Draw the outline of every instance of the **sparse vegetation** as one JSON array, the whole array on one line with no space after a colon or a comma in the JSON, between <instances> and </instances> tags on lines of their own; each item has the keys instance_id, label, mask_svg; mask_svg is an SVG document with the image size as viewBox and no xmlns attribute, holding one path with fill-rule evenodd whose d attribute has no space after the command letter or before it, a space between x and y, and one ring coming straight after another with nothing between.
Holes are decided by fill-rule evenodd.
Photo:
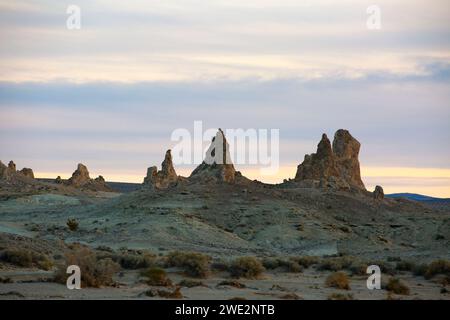
<instances>
[{"instance_id":1,"label":"sparse vegetation","mask_svg":"<svg viewBox=\"0 0 450 320\"><path fill-rule=\"evenodd\" d=\"M336 272L331 274L327 277L325 282L326 286L346 290L350 290L350 286L348 276L343 272Z\"/></svg>"},{"instance_id":2,"label":"sparse vegetation","mask_svg":"<svg viewBox=\"0 0 450 320\"><path fill-rule=\"evenodd\" d=\"M79 226L79 224L77 220L72 218L69 218L66 223L66 224L70 231L77 231Z\"/></svg>"},{"instance_id":3,"label":"sparse vegetation","mask_svg":"<svg viewBox=\"0 0 450 320\"><path fill-rule=\"evenodd\" d=\"M253 279L259 277L265 269L262 264L257 258L253 257L241 257L236 259L232 262L230 266L230 270L231 276L238 278L241 277Z\"/></svg>"},{"instance_id":4,"label":"sparse vegetation","mask_svg":"<svg viewBox=\"0 0 450 320\"><path fill-rule=\"evenodd\" d=\"M207 286L201 281L197 281L193 280L183 279L178 284L178 286L183 287L191 288L194 287L203 286Z\"/></svg>"},{"instance_id":5,"label":"sparse vegetation","mask_svg":"<svg viewBox=\"0 0 450 320\"><path fill-rule=\"evenodd\" d=\"M143 294L150 297L157 297L157 296L165 298L174 299L181 299L184 297L183 296L180 290L181 289L180 287L176 287L173 291L163 290L155 290L151 289L144 292Z\"/></svg>"},{"instance_id":6,"label":"sparse vegetation","mask_svg":"<svg viewBox=\"0 0 450 320\"><path fill-rule=\"evenodd\" d=\"M80 267L81 273L81 283L82 287L98 287L111 285L115 283L112 278L114 274L120 270L120 266L111 259L109 258L98 258L95 253L95 252L88 248L80 245L73 245L70 247L71 251L66 254L65 259L66 259L65 264L60 266L55 276L54 281L65 284L68 276L66 273L67 266L72 265L76 265Z\"/></svg>"},{"instance_id":7,"label":"sparse vegetation","mask_svg":"<svg viewBox=\"0 0 450 320\"><path fill-rule=\"evenodd\" d=\"M116 262L120 264L122 268L134 270L138 269L147 268L155 265L156 261L155 256L147 252L128 250L127 251L123 251L119 253L112 256L112 259Z\"/></svg>"},{"instance_id":8,"label":"sparse vegetation","mask_svg":"<svg viewBox=\"0 0 450 320\"><path fill-rule=\"evenodd\" d=\"M163 268L152 267L141 272L141 276L142 276L147 278L146 282L148 285L155 286L170 286L172 285L172 281L168 277L166 272Z\"/></svg>"},{"instance_id":9,"label":"sparse vegetation","mask_svg":"<svg viewBox=\"0 0 450 320\"><path fill-rule=\"evenodd\" d=\"M210 265L211 257L200 253L194 252L184 252L176 251L168 254L167 259L167 266L172 267L178 267L183 268L185 273L190 276L194 277L203 278L207 277L210 272Z\"/></svg>"},{"instance_id":10,"label":"sparse vegetation","mask_svg":"<svg viewBox=\"0 0 450 320\"><path fill-rule=\"evenodd\" d=\"M450 261L446 260L438 260L431 262L428 266L424 275L425 279L430 279L439 274L450 276Z\"/></svg>"},{"instance_id":11,"label":"sparse vegetation","mask_svg":"<svg viewBox=\"0 0 450 320\"><path fill-rule=\"evenodd\" d=\"M390 278L386 286L386 290L387 290L390 292L401 295L408 295L410 294L410 290L408 286L399 279L395 278Z\"/></svg>"},{"instance_id":12,"label":"sparse vegetation","mask_svg":"<svg viewBox=\"0 0 450 320\"><path fill-rule=\"evenodd\" d=\"M351 294L333 293L328 296L328 300L354 300L354 298L352 294Z\"/></svg>"},{"instance_id":13,"label":"sparse vegetation","mask_svg":"<svg viewBox=\"0 0 450 320\"><path fill-rule=\"evenodd\" d=\"M39 253L34 252L30 250L25 249L21 249L9 249L5 250L0 253L0 260L6 262L7 262L20 267L24 267L28 268L32 267L36 267L43 270L50 270L53 266L53 262L49 259L47 255Z\"/></svg>"},{"instance_id":14,"label":"sparse vegetation","mask_svg":"<svg viewBox=\"0 0 450 320\"><path fill-rule=\"evenodd\" d=\"M223 280L225 281L221 281L217 286L231 286L239 289L246 288L245 284L242 283L235 280Z\"/></svg>"}]
</instances>

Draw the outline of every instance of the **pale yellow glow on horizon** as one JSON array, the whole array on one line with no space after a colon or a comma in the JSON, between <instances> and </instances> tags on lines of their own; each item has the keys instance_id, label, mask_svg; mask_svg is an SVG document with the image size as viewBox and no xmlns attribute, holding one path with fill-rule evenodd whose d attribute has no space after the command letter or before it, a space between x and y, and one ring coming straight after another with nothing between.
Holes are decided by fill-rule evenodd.
<instances>
[{"instance_id":1,"label":"pale yellow glow on horizon","mask_svg":"<svg viewBox=\"0 0 450 320\"><path fill-rule=\"evenodd\" d=\"M383 186L385 193L416 193L443 198L450 198L450 169L432 168L385 167L369 167L361 167L362 176L368 190L373 190L377 183ZM240 170L244 176L250 179L255 179L267 183L281 183L285 179L294 178L296 171L296 165L287 165L279 168L276 174L272 175L262 175L259 168L248 168ZM123 174L115 172L105 172L99 173L95 172L91 172L91 177L95 177L100 174L104 176L107 181L138 183L142 183L145 174L145 170L141 170L140 172ZM41 172L35 172L36 178L55 178L59 175L64 179L70 178L71 173ZM181 168L176 169L178 174L185 177L189 176L192 170L188 168ZM436 179L443 179L439 185L434 184ZM403 183L406 178L408 183Z\"/></svg>"}]
</instances>

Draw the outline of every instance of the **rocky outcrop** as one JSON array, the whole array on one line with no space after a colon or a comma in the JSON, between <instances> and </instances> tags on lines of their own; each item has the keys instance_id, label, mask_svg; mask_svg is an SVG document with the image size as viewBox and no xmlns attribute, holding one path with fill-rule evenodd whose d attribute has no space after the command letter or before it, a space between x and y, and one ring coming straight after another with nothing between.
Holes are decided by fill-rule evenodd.
<instances>
[{"instance_id":1,"label":"rocky outcrop","mask_svg":"<svg viewBox=\"0 0 450 320\"><path fill-rule=\"evenodd\" d=\"M339 176L352 187L356 187L360 189L365 189L364 183L362 181L360 172L359 153L361 145L347 130L340 129L335 134L333 144L333 152L335 159L336 167L339 172Z\"/></svg>"},{"instance_id":2,"label":"rocky outcrop","mask_svg":"<svg viewBox=\"0 0 450 320\"><path fill-rule=\"evenodd\" d=\"M66 184L73 187L78 188L86 189L94 191L113 191L106 183L104 177L100 176L95 179L90 179L89 172L86 166L81 163L79 163L76 170L73 173L71 177L67 180ZM61 178L57 179L56 183L61 183Z\"/></svg>"},{"instance_id":3,"label":"rocky outcrop","mask_svg":"<svg viewBox=\"0 0 450 320\"><path fill-rule=\"evenodd\" d=\"M57 176L57 178L53 181L57 184L62 184L63 182L62 178L60 177L62 176Z\"/></svg>"},{"instance_id":4,"label":"rocky outcrop","mask_svg":"<svg viewBox=\"0 0 450 320\"><path fill-rule=\"evenodd\" d=\"M91 181L87 167L81 163L79 163L76 170L72 174L71 178L68 179L67 184L76 187L80 187L87 184Z\"/></svg>"},{"instance_id":5,"label":"rocky outcrop","mask_svg":"<svg viewBox=\"0 0 450 320\"><path fill-rule=\"evenodd\" d=\"M317 147L317 152L309 155L305 155L303 163L298 166L296 175L295 180L315 180L320 181L326 179L333 176L337 178L338 174L336 167L332 149L331 144L326 134L322 134L322 138Z\"/></svg>"},{"instance_id":6,"label":"rocky outcrop","mask_svg":"<svg viewBox=\"0 0 450 320\"><path fill-rule=\"evenodd\" d=\"M147 170L147 174L144 180L143 184L152 186L159 189L165 189L169 187L177 184L179 178L174 168L171 154L171 150L166 150L165 158L161 165L162 169L158 171L156 166L149 167Z\"/></svg>"},{"instance_id":7,"label":"rocky outcrop","mask_svg":"<svg viewBox=\"0 0 450 320\"><path fill-rule=\"evenodd\" d=\"M8 164L8 166L4 165L0 160L0 179L9 180L23 180L24 177L30 179L34 179L34 174L32 169L28 168L23 168L22 170L18 171L16 169L16 164L11 160ZM25 179L24 182L26 181Z\"/></svg>"},{"instance_id":8,"label":"rocky outcrop","mask_svg":"<svg viewBox=\"0 0 450 320\"><path fill-rule=\"evenodd\" d=\"M212 141L210 146L206 152L205 159L191 174L189 178L190 181L212 181L233 183L238 175L231 160L229 149L229 145L222 130L219 129Z\"/></svg>"},{"instance_id":9,"label":"rocky outcrop","mask_svg":"<svg viewBox=\"0 0 450 320\"><path fill-rule=\"evenodd\" d=\"M17 172L16 171L16 164L11 160L8 164L8 170L13 173Z\"/></svg>"},{"instance_id":10,"label":"rocky outcrop","mask_svg":"<svg viewBox=\"0 0 450 320\"><path fill-rule=\"evenodd\" d=\"M378 185L375 188L374 192L373 190L373 195L374 199L379 200L385 199L384 198L384 191L382 187Z\"/></svg>"},{"instance_id":11,"label":"rocky outcrop","mask_svg":"<svg viewBox=\"0 0 450 320\"><path fill-rule=\"evenodd\" d=\"M327 136L323 134L317 148L317 152L309 155L305 155L304 161L298 166L296 175L294 181L308 187L319 187L348 190L365 190L360 173L359 157L360 143L346 130L340 129L335 134L332 146Z\"/></svg>"},{"instance_id":12,"label":"rocky outcrop","mask_svg":"<svg viewBox=\"0 0 450 320\"><path fill-rule=\"evenodd\" d=\"M23 168L23 169L19 171L19 173L26 177L33 179L34 179L34 173L32 169L30 168Z\"/></svg>"},{"instance_id":13,"label":"rocky outcrop","mask_svg":"<svg viewBox=\"0 0 450 320\"><path fill-rule=\"evenodd\" d=\"M0 161L0 179L7 179L9 175L8 167Z\"/></svg>"}]
</instances>

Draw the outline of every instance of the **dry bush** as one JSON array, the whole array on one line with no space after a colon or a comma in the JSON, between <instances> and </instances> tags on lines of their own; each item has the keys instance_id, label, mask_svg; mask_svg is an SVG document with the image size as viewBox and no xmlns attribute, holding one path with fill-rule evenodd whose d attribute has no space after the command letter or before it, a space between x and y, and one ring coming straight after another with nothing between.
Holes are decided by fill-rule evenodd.
<instances>
[{"instance_id":1,"label":"dry bush","mask_svg":"<svg viewBox=\"0 0 450 320\"><path fill-rule=\"evenodd\" d=\"M297 257L292 259L297 262L299 265L305 267L303 268L308 268L313 265L318 264L320 260L318 257L310 256L300 256L302 257Z\"/></svg>"},{"instance_id":2,"label":"dry bush","mask_svg":"<svg viewBox=\"0 0 450 320\"><path fill-rule=\"evenodd\" d=\"M145 291L143 294L150 297L157 297L157 296L170 299L181 299L184 297L183 296L180 290L182 288L178 287L177 287L173 290L175 291L160 290L156 290L152 289Z\"/></svg>"},{"instance_id":3,"label":"dry bush","mask_svg":"<svg viewBox=\"0 0 450 320\"><path fill-rule=\"evenodd\" d=\"M232 276L237 278L241 277L253 279L259 277L265 269L262 264L257 258L253 257L240 257L232 261L229 270Z\"/></svg>"},{"instance_id":4,"label":"dry bush","mask_svg":"<svg viewBox=\"0 0 450 320\"><path fill-rule=\"evenodd\" d=\"M36 267L40 269L48 271L53 267L53 263L47 255L39 253L34 252L30 250L24 249L8 249L3 251L0 255L0 260L6 262L10 263L17 266L24 267Z\"/></svg>"},{"instance_id":5,"label":"dry bush","mask_svg":"<svg viewBox=\"0 0 450 320\"><path fill-rule=\"evenodd\" d=\"M146 277L147 279L146 283L149 285L156 286L170 286L172 285L172 281L168 278L167 274L164 269L153 267L148 269L141 272L141 276Z\"/></svg>"},{"instance_id":6,"label":"dry bush","mask_svg":"<svg viewBox=\"0 0 450 320\"><path fill-rule=\"evenodd\" d=\"M112 255L112 259L116 262L120 264L122 268L134 270L139 269L151 267L156 264L156 259L155 255L147 252L129 250L127 251Z\"/></svg>"},{"instance_id":7,"label":"dry bush","mask_svg":"<svg viewBox=\"0 0 450 320\"><path fill-rule=\"evenodd\" d=\"M287 260L285 260L278 258L264 258L262 261L262 265L263 265L265 269L271 270L279 268L283 268L288 272L298 273L303 271L303 266L298 263L296 258L291 258Z\"/></svg>"},{"instance_id":8,"label":"dry bush","mask_svg":"<svg viewBox=\"0 0 450 320\"><path fill-rule=\"evenodd\" d=\"M350 290L350 286L348 276L343 272L337 272L330 274L327 278L325 282L326 286L331 287L337 288L339 289Z\"/></svg>"},{"instance_id":9,"label":"dry bush","mask_svg":"<svg viewBox=\"0 0 450 320\"><path fill-rule=\"evenodd\" d=\"M71 250L65 256L66 261L64 265L60 266L55 276L55 282L57 282L65 284L69 275L66 272L68 265L76 265L80 267L81 275L81 283L82 287L96 287L112 285L114 282L112 278L114 274L120 270L120 266L111 259L109 258L98 258L94 251L86 247L75 245L70 246Z\"/></svg>"},{"instance_id":10,"label":"dry bush","mask_svg":"<svg viewBox=\"0 0 450 320\"><path fill-rule=\"evenodd\" d=\"M78 230L79 224L77 220L75 219L73 219L69 218L66 223L68 228L69 228L70 231L74 231Z\"/></svg>"},{"instance_id":11,"label":"dry bush","mask_svg":"<svg viewBox=\"0 0 450 320\"><path fill-rule=\"evenodd\" d=\"M344 256L340 257L336 257L323 259L319 264L318 266L318 270L335 271L339 271L347 269L355 262L356 258L349 256Z\"/></svg>"},{"instance_id":12,"label":"dry bush","mask_svg":"<svg viewBox=\"0 0 450 320\"><path fill-rule=\"evenodd\" d=\"M206 286L203 282L199 281L190 280L186 279L182 279L178 284L178 286L183 287L191 288L194 287L203 286L207 287Z\"/></svg>"},{"instance_id":13,"label":"dry bush","mask_svg":"<svg viewBox=\"0 0 450 320\"><path fill-rule=\"evenodd\" d=\"M400 280L396 278L390 278L385 288L390 292L401 295L408 295L410 294L410 290L408 286Z\"/></svg>"},{"instance_id":14,"label":"dry bush","mask_svg":"<svg viewBox=\"0 0 450 320\"><path fill-rule=\"evenodd\" d=\"M246 285L242 283L235 280L230 280L232 281L226 280L224 280L217 284L217 286L229 286L234 287L240 289L246 288Z\"/></svg>"},{"instance_id":15,"label":"dry bush","mask_svg":"<svg viewBox=\"0 0 450 320\"><path fill-rule=\"evenodd\" d=\"M333 293L328 296L328 300L354 300L354 298L352 294L351 294Z\"/></svg>"},{"instance_id":16,"label":"dry bush","mask_svg":"<svg viewBox=\"0 0 450 320\"><path fill-rule=\"evenodd\" d=\"M6 262L10 263L17 266L24 267L31 267L33 262L32 258L32 254L31 251L22 249L8 249L3 251L0 257L0 260Z\"/></svg>"},{"instance_id":17,"label":"dry bush","mask_svg":"<svg viewBox=\"0 0 450 320\"><path fill-rule=\"evenodd\" d=\"M270 270L276 269L276 268L280 267L280 259L276 258L264 258L262 261L262 265L263 265L265 269Z\"/></svg>"},{"instance_id":18,"label":"dry bush","mask_svg":"<svg viewBox=\"0 0 450 320\"><path fill-rule=\"evenodd\" d=\"M194 252L185 252L175 251L168 254L167 259L167 267L178 267L183 268L185 273L190 276L195 277L203 278L207 277L210 272L210 265L211 257L200 253Z\"/></svg>"},{"instance_id":19,"label":"dry bush","mask_svg":"<svg viewBox=\"0 0 450 320\"><path fill-rule=\"evenodd\" d=\"M300 296L295 293L288 293L283 295L282 296L281 294L280 299L287 300L298 300L303 299Z\"/></svg>"},{"instance_id":20,"label":"dry bush","mask_svg":"<svg viewBox=\"0 0 450 320\"><path fill-rule=\"evenodd\" d=\"M424 275L425 279L430 279L436 275L440 274L448 276L450 276L450 261L446 260L438 260L431 262L428 266Z\"/></svg>"}]
</instances>

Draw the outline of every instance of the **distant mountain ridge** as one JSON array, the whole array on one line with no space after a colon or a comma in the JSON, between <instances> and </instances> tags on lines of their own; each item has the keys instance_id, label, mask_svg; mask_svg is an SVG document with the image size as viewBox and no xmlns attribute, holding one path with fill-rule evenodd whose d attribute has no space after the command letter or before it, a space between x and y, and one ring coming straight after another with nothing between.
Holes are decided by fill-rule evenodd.
<instances>
[{"instance_id":1,"label":"distant mountain ridge","mask_svg":"<svg viewBox=\"0 0 450 320\"><path fill-rule=\"evenodd\" d=\"M393 194L389 194L385 196L388 198L404 198L417 201L450 201L450 198L440 198L423 195L419 194L409 193L395 193Z\"/></svg>"}]
</instances>

